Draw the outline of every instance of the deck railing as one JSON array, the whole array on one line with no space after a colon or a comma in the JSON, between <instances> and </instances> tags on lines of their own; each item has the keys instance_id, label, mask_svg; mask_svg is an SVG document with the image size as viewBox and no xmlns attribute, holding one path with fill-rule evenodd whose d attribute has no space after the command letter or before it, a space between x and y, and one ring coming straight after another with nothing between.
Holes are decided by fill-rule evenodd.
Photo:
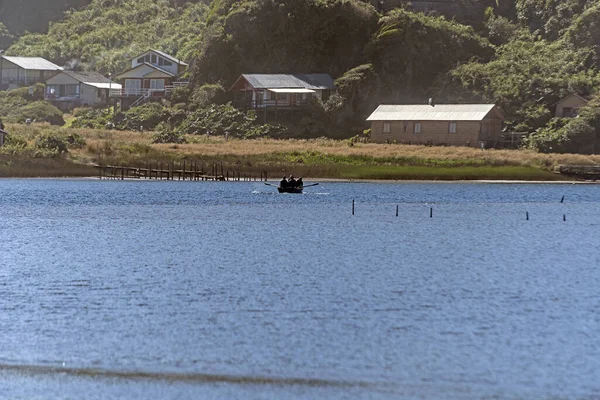
<instances>
[{"instance_id":1,"label":"deck railing","mask_svg":"<svg viewBox=\"0 0 600 400\"><path fill-rule=\"evenodd\" d=\"M63 95L63 96L52 94L45 94L45 100L48 101L77 101L81 99L80 95Z\"/></svg>"},{"instance_id":2,"label":"deck railing","mask_svg":"<svg viewBox=\"0 0 600 400\"><path fill-rule=\"evenodd\" d=\"M167 95L175 89L189 85L189 82L174 82L172 85L166 86L162 89L151 89L147 88L133 89L129 88L117 89L110 89L110 97L162 97Z\"/></svg>"},{"instance_id":3,"label":"deck railing","mask_svg":"<svg viewBox=\"0 0 600 400\"><path fill-rule=\"evenodd\" d=\"M310 98L306 99L296 99L292 100L288 99L284 100L273 100L251 101L240 101L236 103L238 108L255 109L263 109L267 108L269 109L282 108L303 107L307 106L313 102L314 100Z\"/></svg>"}]
</instances>

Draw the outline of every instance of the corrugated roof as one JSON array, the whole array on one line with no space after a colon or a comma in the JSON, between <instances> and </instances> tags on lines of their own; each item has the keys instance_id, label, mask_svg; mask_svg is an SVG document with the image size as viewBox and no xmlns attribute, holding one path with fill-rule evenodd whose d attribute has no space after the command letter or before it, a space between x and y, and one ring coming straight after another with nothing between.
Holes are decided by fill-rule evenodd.
<instances>
[{"instance_id":1,"label":"corrugated roof","mask_svg":"<svg viewBox=\"0 0 600 400\"><path fill-rule=\"evenodd\" d=\"M484 119L496 105L494 104L439 104L434 106L428 105L381 105L368 117L367 121L429 121L433 120L442 121L480 121Z\"/></svg>"},{"instance_id":2,"label":"corrugated roof","mask_svg":"<svg viewBox=\"0 0 600 400\"><path fill-rule=\"evenodd\" d=\"M43 58L39 57L21 57L1 56L6 60L24 69L29 70L45 70L56 71L64 69L58 66L47 60Z\"/></svg>"},{"instance_id":3,"label":"corrugated roof","mask_svg":"<svg viewBox=\"0 0 600 400\"><path fill-rule=\"evenodd\" d=\"M334 82L330 75L326 74L243 74L242 76L247 80L250 85L257 89L295 88L303 88L317 90L334 89Z\"/></svg>"},{"instance_id":4,"label":"corrugated roof","mask_svg":"<svg viewBox=\"0 0 600 400\"><path fill-rule=\"evenodd\" d=\"M122 85L114 82L108 83L87 82L86 82L84 84L100 89L122 89Z\"/></svg>"}]
</instances>

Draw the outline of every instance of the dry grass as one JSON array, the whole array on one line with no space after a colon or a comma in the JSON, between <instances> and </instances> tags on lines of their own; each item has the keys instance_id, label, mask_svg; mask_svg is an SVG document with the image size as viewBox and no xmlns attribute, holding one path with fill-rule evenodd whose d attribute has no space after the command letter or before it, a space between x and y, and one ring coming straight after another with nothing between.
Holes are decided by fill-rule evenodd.
<instances>
[{"instance_id":1,"label":"dry grass","mask_svg":"<svg viewBox=\"0 0 600 400\"><path fill-rule=\"evenodd\" d=\"M450 176L453 168L461 177L460 168L475 168L468 174L477 175L476 168L480 168L480 173L488 176L497 172L484 171L483 167L499 168L506 167L505 172L497 170L500 179L520 175L527 176L524 169L551 171L560 164L582 165L600 164L600 155L556 154L542 154L525 150L484 150L462 147L440 147L393 144L366 144L360 143L352 145L347 141L327 139L301 140L275 140L271 139L241 140L234 139L227 141L220 137L192 136L188 137L189 144L152 144L152 133L129 132L85 129L68 129L84 137L86 144L83 149L73 149L70 156L72 161L86 165L96 163L122 165L138 165L145 162L167 162L184 160L200 160L207 163L222 162L229 168L251 171L266 170L278 175L281 171L298 171L314 177L341 177L351 175L357 177L372 173L383 177L376 167L386 167L397 171L394 176L414 175L406 168L421 167L420 171L415 176L431 176L436 168L441 174L441 168L447 169L441 176ZM13 132L32 140L38 134L46 130L56 130L60 128L44 126L29 126L15 125L8 128ZM507 167L525 168L519 173Z\"/></svg>"}]
</instances>

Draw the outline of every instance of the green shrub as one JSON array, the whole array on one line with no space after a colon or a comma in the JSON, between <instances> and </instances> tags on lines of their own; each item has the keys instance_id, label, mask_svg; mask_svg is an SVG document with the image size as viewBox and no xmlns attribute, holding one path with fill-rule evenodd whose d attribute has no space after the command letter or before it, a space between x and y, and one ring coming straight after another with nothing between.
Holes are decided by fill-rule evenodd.
<instances>
[{"instance_id":1,"label":"green shrub","mask_svg":"<svg viewBox=\"0 0 600 400\"><path fill-rule=\"evenodd\" d=\"M151 102L130 109L125 112L117 123L119 129L136 131L149 130L153 130L162 122L168 121L171 116L171 110L159 103Z\"/></svg>"},{"instance_id":2,"label":"green shrub","mask_svg":"<svg viewBox=\"0 0 600 400\"><path fill-rule=\"evenodd\" d=\"M74 119L71 124L71 127L76 128L103 129L107 128L111 123L111 114L107 113L107 111L102 109L84 108L79 108L74 110Z\"/></svg>"},{"instance_id":3,"label":"green shrub","mask_svg":"<svg viewBox=\"0 0 600 400\"><path fill-rule=\"evenodd\" d=\"M65 121L63 117L63 113L54 106L47 102L43 101L35 101L35 102L27 104L15 110L13 119L18 123L24 123L29 119L38 122L47 122L53 125L61 126L65 124Z\"/></svg>"},{"instance_id":4,"label":"green shrub","mask_svg":"<svg viewBox=\"0 0 600 400\"><path fill-rule=\"evenodd\" d=\"M177 132L173 130L162 130L153 135L153 143L159 144L160 143L170 143L181 144L186 143L186 139L182 134Z\"/></svg>"},{"instance_id":5,"label":"green shrub","mask_svg":"<svg viewBox=\"0 0 600 400\"><path fill-rule=\"evenodd\" d=\"M42 150L43 155L53 154L51 155L59 155L68 152L68 148L69 144L65 136L52 132L42 133L36 140L35 144L36 149Z\"/></svg>"}]
</instances>

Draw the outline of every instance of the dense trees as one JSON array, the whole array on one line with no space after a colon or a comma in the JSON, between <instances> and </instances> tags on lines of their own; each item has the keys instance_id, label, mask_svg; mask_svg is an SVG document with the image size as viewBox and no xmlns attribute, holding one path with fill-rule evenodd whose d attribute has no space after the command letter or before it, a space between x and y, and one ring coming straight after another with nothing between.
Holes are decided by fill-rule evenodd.
<instances>
[{"instance_id":1,"label":"dense trees","mask_svg":"<svg viewBox=\"0 0 600 400\"><path fill-rule=\"evenodd\" d=\"M102 73L119 72L125 68L129 58L150 48L158 48L183 59L189 59L196 48L202 36L207 7L204 3L187 3L182 6L176 6L172 0L93 0L85 9L78 11L69 11L63 21L51 23L48 34L26 34L9 49L8 54L24 56L41 56L63 65L72 60L79 60L86 67Z\"/></svg>"},{"instance_id":2,"label":"dense trees","mask_svg":"<svg viewBox=\"0 0 600 400\"><path fill-rule=\"evenodd\" d=\"M506 112L508 128L532 132L531 147L544 151L592 151L600 124L594 113L599 104L594 101L577 121L553 120L553 103L570 92L594 96L600 87L600 0L458 0L456 21L470 21L471 27L436 15L415 13L401 8L381 15L367 0L228 0L198 1L172 0L61 0L72 7L90 2L84 9L68 12L63 20L51 24L47 34L32 33L23 36L8 50L11 54L44 56L62 64L77 58L85 66L105 73L124 69L127 58L148 48L158 48L190 62L193 87L178 93L174 100L178 108L189 113L227 102L226 88L243 72L270 73L327 72L336 78L338 92L314 112L313 120L303 119L303 126L330 134L337 130L352 134L350 127L363 128L365 116L380 102L425 102L428 97L436 97L437 101L486 101L499 103ZM0 24L0 40L22 33L7 24L8 30ZM474 21L472 10L489 8ZM0 0L0 11L9 2ZM28 5L36 0L24 0Z\"/></svg>"}]
</instances>

